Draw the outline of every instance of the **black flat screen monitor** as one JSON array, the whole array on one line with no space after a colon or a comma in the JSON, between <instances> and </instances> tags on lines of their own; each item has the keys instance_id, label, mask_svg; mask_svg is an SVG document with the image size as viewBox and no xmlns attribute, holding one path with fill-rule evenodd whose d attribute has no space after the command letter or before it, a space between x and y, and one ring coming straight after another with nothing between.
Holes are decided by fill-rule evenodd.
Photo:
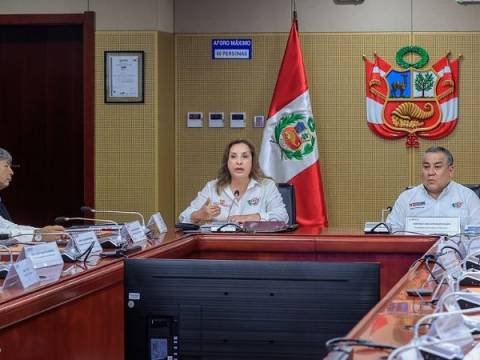
<instances>
[{"instance_id":1,"label":"black flat screen monitor","mask_svg":"<svg viewBox=\"0 0 480 360\"><path fill-rule=\"evenodd\" d=\"M183 360L310 359L319 359L326 355L324 344L327 339L344 335L379 301L379 265L375 263L335 263L276 261L198 260L187 259L126 259L125 266L125 359Z\"/></svg>"}]
</instances>

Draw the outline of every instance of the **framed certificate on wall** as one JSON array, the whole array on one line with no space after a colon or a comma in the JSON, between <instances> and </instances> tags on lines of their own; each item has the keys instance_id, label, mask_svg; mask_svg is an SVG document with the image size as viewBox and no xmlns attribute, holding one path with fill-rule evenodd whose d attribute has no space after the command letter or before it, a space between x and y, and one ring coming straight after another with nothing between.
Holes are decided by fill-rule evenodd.
<instances>
[{"instance_id":1,"label":"framed certificate on wall","mask_svg":"<svg viewBox=\"0 0 480 360\"><path fill-rule=\"evenodd\" d=\"M144 51L106 51L104 54L105 86L105 103L144 103L144 66L143 62L144 56Z\"/></svg>"}]
</instances>

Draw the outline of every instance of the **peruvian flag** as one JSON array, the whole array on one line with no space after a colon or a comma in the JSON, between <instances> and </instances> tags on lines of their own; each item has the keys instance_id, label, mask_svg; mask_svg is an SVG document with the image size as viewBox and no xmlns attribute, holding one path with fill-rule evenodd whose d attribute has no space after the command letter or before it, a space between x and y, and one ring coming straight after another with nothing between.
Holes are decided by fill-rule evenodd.
<instances>
[{"instance_id":1,"label":"peruvian flag","mask_svg":"<svg viewBox=\"0 0 480 360\"><path fill-rule=\"evenodd\" d=\"M294 18L273 95L263 136L259 159L261 167L267 176L271 177L278 183L288 182L294 185L296 201L296 222L301 225L326 227L328 223L320 171L320 167L315 129L307 82L297 28L296 17L294 13Z\"/></svg>"}]
</instances>

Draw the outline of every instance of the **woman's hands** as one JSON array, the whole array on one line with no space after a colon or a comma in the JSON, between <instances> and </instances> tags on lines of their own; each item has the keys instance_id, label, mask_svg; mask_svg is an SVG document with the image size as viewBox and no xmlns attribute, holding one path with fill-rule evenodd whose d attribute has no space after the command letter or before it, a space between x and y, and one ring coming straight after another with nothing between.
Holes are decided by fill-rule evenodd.
<instances>
[{"instance_id":1,"label":"woman's hands","mask_svg":"<svg viewBox=\"0 0 480 360\"><path fill-rule=\"evenodd\" d=\"M221 209L219 205L215 203L211 203L211 201L209 197L205 203L204 203L200 209L196 211L191 214L191 218L194 223L198 223L204 221L209 221L216 217L220 215Z\"/></svg>"},{"instance_id":2,"label":"woman's hands","mask_svg":"<svg viewBox=\"0 0 480 360\"><path fill-rule=\"evenodd\" d=\"M210 198L208 198L201 208L191 214L191 218L192 222L197 224L203 222L210 221L220 215L221 211L219 204L211 202ZM227 221L239 223L243 223L247 221L260 221L261 219L260 214L256 213L255 214L241 215L233 215L228 217Z\"/></svg>"}]
</instances>

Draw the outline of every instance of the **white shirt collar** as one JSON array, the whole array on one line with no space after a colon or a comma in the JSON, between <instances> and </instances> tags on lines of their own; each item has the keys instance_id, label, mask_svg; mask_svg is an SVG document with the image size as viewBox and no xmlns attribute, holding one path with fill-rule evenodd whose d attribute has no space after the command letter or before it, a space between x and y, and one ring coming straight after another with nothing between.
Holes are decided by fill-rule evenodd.
<instances>
[{"instance_id":1,"label":"white shirt collar","mask_svg":"<svg viewBox=\"0 0 480 360\"><path fill-rule=\"evenodd\" d=\"M259 183L257 180L256 180L252 178L249 182L246 190L248 190L260 184ZM232 198L233 200L234 196L230 183L224 190L227 195L231 198Z\"/></svg>"},{"instance_id":2,"label":"white shirt collar","mask_svg":"<svg viewBox=\"0 0 480 360\"><path fill-rule=\"evenodd\" d=\"M421 184L424 186L422 186L424 193L434 200L438 200L442 198L443 197L447 196L447 195L452 187L454 182L455 181L451 180L450 181L448 184L442 191L436 199L430 195L430 194L427 190L424 184Z\"/></svg>"}]
</instances>

